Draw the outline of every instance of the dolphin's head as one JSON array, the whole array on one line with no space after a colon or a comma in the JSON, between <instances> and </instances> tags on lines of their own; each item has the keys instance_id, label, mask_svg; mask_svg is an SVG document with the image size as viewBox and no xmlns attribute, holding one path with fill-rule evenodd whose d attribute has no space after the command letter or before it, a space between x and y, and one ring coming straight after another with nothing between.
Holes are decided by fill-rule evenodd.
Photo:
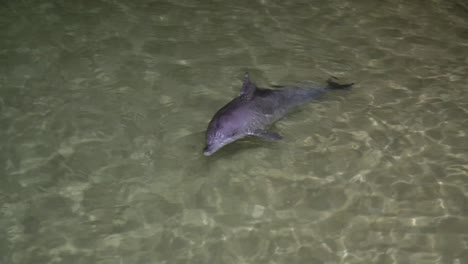
<instances>
[{"instance_id":1,"label":"dolphin's head","mask_svg":"<svg viewBox=\"0 0 468 264\"><path fill-rule=\"evenodd\" d=\"M203 151L204 156L210 156L224 146L236 140L236 136L231 133L227 134L222 132L225 132L221 130L219 131L213 131L211 134L209 130L206 137L206 146Z\"/></svg>"},{"instance_id":2,"label":"dolphin's head","mask_svg":"<svg viewBox=\"0 0 468 264\"><path fill-rule=\"evenodd\" d=\"M217 120L213 120L208 127L206 134L206 146L203 151L204 156L210 156L224 146L240 138L238 134L235 129L227 124L223 124Z\"/></svg>"}]
</instances>

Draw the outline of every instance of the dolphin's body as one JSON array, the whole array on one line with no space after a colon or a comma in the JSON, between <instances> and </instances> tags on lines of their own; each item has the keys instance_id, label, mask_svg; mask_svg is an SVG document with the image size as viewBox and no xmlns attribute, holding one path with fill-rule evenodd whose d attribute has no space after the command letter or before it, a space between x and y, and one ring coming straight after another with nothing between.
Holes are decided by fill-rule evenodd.
<instances>
[{"instance_id":1,"label":"dolphin's body","mask_svg":"<svg viewBox=\"0 0 468 264\"><path fill-rule=\"evenodd\" d=\"M329 80L326 88L308 88L288 87L278 90L265 89L256 87L250 80L247 71L244 76L242 89L240 95L218 110L210 122L206 132L206 145L204 152L204 156L210 156L224 146L243 137L250 136L256 136L271 141L280 140L282 137L278 134L265 129L282 117L295 107L310 101L329 90L336 89L343 89L351 87L354 83L348 84L338 84Z\"/></svg>"}]
</instances>

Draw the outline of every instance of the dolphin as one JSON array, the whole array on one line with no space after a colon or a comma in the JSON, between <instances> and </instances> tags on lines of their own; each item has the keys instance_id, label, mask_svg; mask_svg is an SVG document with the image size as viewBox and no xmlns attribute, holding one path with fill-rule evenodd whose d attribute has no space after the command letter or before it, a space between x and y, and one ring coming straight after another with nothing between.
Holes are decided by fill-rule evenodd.
<instances>
[{"instance_id":1,"label":"dolphin","mask_svg":"<svg viewBox=\"0 0 468 264\"><path fill-rule=\"evenodd\" d=\"M333 90L344 89L352 87L354 83L344 84L339 84L328 79L326 88L308 88L281 86L273 86L281 89L274 90L257 87L254 83L250 81L249 73L245 72L243 79L243 84L239 95L217 111L209 123L206 133L206 146L203 151L205 156L210 156L224 146L237 140L249 136L253 136L261 138L268 141L276 141L282 139L280 135L266 129L271 125L296 107L313 100L328 91Z\"/></svg>"}]
</instances>

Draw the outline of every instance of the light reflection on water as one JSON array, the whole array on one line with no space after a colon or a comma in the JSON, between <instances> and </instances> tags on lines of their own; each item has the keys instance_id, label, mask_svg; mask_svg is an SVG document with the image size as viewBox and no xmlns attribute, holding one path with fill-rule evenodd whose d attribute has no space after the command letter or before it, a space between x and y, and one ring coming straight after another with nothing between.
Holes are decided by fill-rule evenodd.
<instances>
[{"instance_id":1,"label":"light reflection on water","mask_svg":"<svg viewBox=\"0 0 468 264\"><path fill-rule=\"evenodd\" d=\"M142 1L133 3L113 1L39 3L24 1L9 1L1 11L0 76L0 206L0 263L396 263L468 263L467 203L468 145L466 138L468 107L466 87L468 30L468 6L460 1L439 1L404 3L356 1L298 2L267 1L235 3L182 1L178 3ZM247 69L260 86L308 81L322 82L331 75L359 83L351 92L329 94L323 100L304 106L275 125L274 130L284 136L283 142L272 143L249 139L234 143L208 159L202 155L205 127L217 109L239 93L241 76Z\"/></svg>"}]
</instances>

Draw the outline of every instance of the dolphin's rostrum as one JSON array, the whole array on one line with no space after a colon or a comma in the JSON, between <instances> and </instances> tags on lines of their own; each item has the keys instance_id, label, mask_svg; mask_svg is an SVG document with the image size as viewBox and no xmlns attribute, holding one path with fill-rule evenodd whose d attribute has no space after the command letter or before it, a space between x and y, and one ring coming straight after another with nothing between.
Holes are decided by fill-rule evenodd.
<instances>
[{"instance_id":1,"label":"dolphin's rostrum","mask_svg":"<svg viewBox=\"0 0 468 264\"><path fill-rule=\"evenodd\" d=\"M243 137L250 136L256 136L271 141L279 140L283 137L274 132L266 130L267 127L282 117L288 112L295 107L312 100L329 90L350 88L353 84L339 84L329 80L327 81L328 85L324 88L281 87L282 89L275 90L260 88L250 81L248 72L246 72L243 79L243 83L240 95L218 110L210 122L206 132L206 146L204 150L204 156L210 156L224 146Z\"/></svg>"}]
</instances>

